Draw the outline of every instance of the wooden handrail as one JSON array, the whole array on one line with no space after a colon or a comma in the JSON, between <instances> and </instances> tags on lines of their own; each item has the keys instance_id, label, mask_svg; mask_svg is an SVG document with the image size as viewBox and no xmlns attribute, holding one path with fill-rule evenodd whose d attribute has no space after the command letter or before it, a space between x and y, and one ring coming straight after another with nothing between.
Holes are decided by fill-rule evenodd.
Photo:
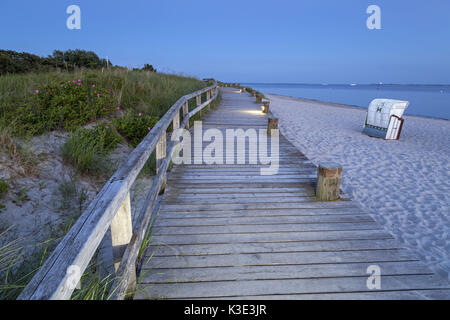
<instances>
[{"instance_id":1,"label":"wooden handrail","mask_svg":"<svg viewBox=\"0 0 450 320\"><path fill-rule=\"evenodd\" d=\"M129 156L125 164L117 170L104 186L52 253L19 296L19 300L37 300L70 299L75 288L73 281L77 275L68 271L74 269L83 274L116 215L132 214L126 205L132 185L157 145L164 140L163 151L168 155L160 159L153 185L148 194L143 209L136 220L136 224L132 228L121 262L116 271L117 279L112 298L123 299L128 288L128 283L133 281L133 270L138 251L148 226L158 193L164 182L166 173L170 163L175 143L170 143L168 148L165 142L167 129L171 123L179 124L179 113L182 108L184 117L180 127L184 128L189 126L189 118L216 99L218 92L217 82L213 85L181 97L167 112ZM189 113L188 106L188 101L193 98L197 98L197 106L201 95L206 92L212 97Z\"/></svg>"}]
</instances>

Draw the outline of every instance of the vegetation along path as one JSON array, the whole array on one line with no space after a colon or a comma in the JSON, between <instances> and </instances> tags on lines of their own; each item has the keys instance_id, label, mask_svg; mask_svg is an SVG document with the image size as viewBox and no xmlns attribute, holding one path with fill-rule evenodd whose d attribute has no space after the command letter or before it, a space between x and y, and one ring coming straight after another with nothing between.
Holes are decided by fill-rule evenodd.
<instances>
[{"instance_id":1,"label":"vegetation along path","mask_svg":"<svg viewBox=\"0 0 450 320\"><path fill-rule=\"evenodd\" d=\"M319 299L450 299L450 283L435 274L416 257L401 245L368 214L362 211L356 203L344 197L339 201L321 202L316 200L314 190L317 168L280 134L280 166L277 175L260 175L261 165L210 165L204 164L178 165L168 174L167 187L152 229L151 245L145 253L147 264L142 267L135 299ZM267 116L247 93L241 94L236 89L222 88L222 101L219 109L205 116L202 129L216 128L223 131L232 128L267 129ZM371 277L373 266L381 272L380 288L373 288Z\"/></svg>"}]
</instances>

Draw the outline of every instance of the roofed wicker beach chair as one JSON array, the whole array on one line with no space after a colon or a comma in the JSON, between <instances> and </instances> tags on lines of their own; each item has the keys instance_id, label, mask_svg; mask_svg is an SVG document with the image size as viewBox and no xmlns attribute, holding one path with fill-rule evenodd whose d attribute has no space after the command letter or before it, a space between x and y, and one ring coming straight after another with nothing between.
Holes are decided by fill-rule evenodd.
<instances>
[{"instance_id":1,"label":"roofed wicker beach chair","mask_svg":"<svg viewBox=\"0 0 450 320\"><path fill-rule=\"evenodd\" d=\"M404 121L402 117L405 110L408 106L410 102L406 101L387 99L374 99L369 106L363 132L364 133L372 137L378 137L387 140L399 140Z\"/></svg>"}]
</instances>

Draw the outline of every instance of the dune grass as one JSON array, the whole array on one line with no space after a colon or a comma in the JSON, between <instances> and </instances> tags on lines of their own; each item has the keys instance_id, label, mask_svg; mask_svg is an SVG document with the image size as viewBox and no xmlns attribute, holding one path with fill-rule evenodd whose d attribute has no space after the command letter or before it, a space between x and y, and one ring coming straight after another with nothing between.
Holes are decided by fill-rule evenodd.
<instances>
[{"instance_id":1,"label":"dune grass","mask_svg":"<svg viewBox=\"0 0 450 320\"><path fill-rule=\"evenodd\" d=\"M26 136L38 135L51 130L74 130L99 118L119 118L124 110L132 110L147 116L162 117L170 107L174 103L182 96L205 87L206 83L194 78L140 71L129 71L121 69L114 69L106 71L81 71L73 73L63 73L57 72L40 74L10 75L0 77L0 122L10 124L10 129L15 135Z\"/></svg>"},{"instance_id":2,"label":"dune grass","mask_svg":"<svg viewBox=\"0 0 450 320\"><path fill-rule=\"evenodd\" d=\"M25 255L25 251L23 245L23 239L9 240L5 239L10 231L8 228L7 230L0 233L0 300L12 300L16 299L34 275L40 268L49 254L49 248L55 245L54 239L50 239L43 243L36 244L34 249L31 254L29 253Z\"/></svg>"},{"instance_id":3,"label":"dune grass","mask_svg":"<svg viewBox=\"0 0 450 320\"><path fill-rule=\"evenodd\" d=\"M73 73L57 72L34 74L0 76L0 135L1 149L9 153L10 157L19 163L30 173L34 169L32 157L24 146L17 143L18 138L24 142L31 137L55 130L70 131L71 136L62 150L65 160L73 165L81 173L93 173L104 167L104 156L112 150L103 147L89 136L88 132L80 131L85 125L106 121L109 128L118 133L133 147L137 146L157 122L181 96L203 88L209 84L195 78L141 71L131 71L121 68L114 68L105 71L98 70L78 71Z\"/></svg>"},{"instance_id":4,"label":"dune grass","mask_svg":"<svg viewBox=\"0 0 450 320\"><path fill-rule=\"evenodd\" d=\"M61 148L63 158L70 163L82 174L93 174L106 173L110 172L108 162L104 158L108 153L116 148L117 144L122 141L122 137L117 134L112 128L110 123L104 122L90 129L79 129L70 135L67 141Z\"/></svg>"}]
</instances>

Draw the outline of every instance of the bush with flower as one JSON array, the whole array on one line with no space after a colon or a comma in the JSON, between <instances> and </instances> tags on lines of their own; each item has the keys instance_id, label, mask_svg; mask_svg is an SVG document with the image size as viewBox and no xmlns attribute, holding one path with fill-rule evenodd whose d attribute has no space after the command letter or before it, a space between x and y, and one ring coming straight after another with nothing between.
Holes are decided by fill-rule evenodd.
<instances>
[{"instance_id":1,"label":"bush with flower","mask_svg":"<svg viewBox=\"0 0 450 320\"><path fill-rule=\"evenodd\" d=\"M135 147L141 142L158 121L159 119L158 117L146 115L132 110L128 110L122 117L114 119L113 123L119 133L124 137Z\"/></svg>"},{"instance_id":2,"label":"bush with flower","mask_svg":"<svg viewBox=\"0 0 450 320\"><path fill-rule=\"evenodd\" d=\"M26 102L22 105L18 107L10 113L11 120L18 124L16 128L20 130L19 134L25 134L38 135L48 131L57 130L65 130L72 131L84 125L95 121L109 114L110 107L114 104L115 100L113 96L105 89L97 88L91 83L85 83L80 79L68 82L60 83L52 83L36 90L33 96Z\"/></svg>"}]
</instances>

